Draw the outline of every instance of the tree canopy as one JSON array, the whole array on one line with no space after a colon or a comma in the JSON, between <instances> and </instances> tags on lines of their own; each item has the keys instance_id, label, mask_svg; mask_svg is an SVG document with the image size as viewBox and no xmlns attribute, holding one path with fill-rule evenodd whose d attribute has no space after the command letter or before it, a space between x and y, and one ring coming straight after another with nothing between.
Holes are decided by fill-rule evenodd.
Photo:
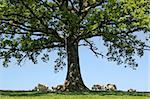
<instances>
[{"instance_id":1,"label":"tree canopy","mask_svg":"<svg viewBox=\"0 0 150 99\"><path fill-rule=\"evenodd\" d=\"M66 64L61 60L65 57L66 49L65 51L66 43L66 38L73 37L74 42L82 40L86 43L82 46L90 46L90 48L96 55L100 55L105 56L110 60L117 61L118 64L125 63L132 66L137 66L134 61L133 57L135 53L140 56L143 56L144 49L150 48L144 41L138 39L134 32L143 31L149 37L150 25L150 0L50 0L52 1L46 0L1 0L0 3L0 56L3 61L3 65L5 66L9 63L11 58L15 58L19 64L20 64L23 59L28 58L35 63L37 62L37 56L45 49L49 52L57 48L59 57L56 61L58 65ZM108 53L105 55L103 55L97 52L93 44L89 39L96 36L102 37L105 43L104 44L108 49ZM49 58L48 54L44 53L41 59L46 62Z\"/></svg>"},{"instance_id":2,"label":"tree canopy","mask_svg":"<svg viewBox=\"0 0 150 99\"><path fill-rule=\"evenodd\" d=\"M47 62L51 56L49 56L49 52L56 50L58 55L58 57L55 62L56 62L55 69L57 71L65 65L64 59L67 58L68 70L66 80L67 80L64 84L63 90L81 90L86 89L81 77L78 51L79 43L81 47L82 46L88 46L93 53L97 56L101 56L106 58L110 61L115 61L119 64L125 64L135 69L138 65L135 60L135 56L137 55L141 57L144 53L144 50L150 50L149 42L150 36L150 0L1 0L0 3L0 59L3 60L3 64L6 68L12 60L16 59L17 63L20 64L27 59L31 60L34 64L38 62L38 55L45 62ZM99 52L94 44L91 39L93 37L100 37L104 41L104 45L108 49L106 54ZM143 34L143 37L138 38L138 34Z\"/></svg>"}]
</instances>

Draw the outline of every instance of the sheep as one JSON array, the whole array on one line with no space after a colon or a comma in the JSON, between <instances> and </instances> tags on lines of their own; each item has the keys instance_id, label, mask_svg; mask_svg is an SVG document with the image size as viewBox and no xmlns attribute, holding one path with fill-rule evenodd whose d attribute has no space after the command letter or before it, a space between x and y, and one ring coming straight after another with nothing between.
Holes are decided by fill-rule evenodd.
<instances>
[{"instance_id":1,"label":"sheep","mask_svg":"<svg viewBox=\"0 0 150 99\"><path fill-rule=\"evenodd\" d=\"M58 92L58 91L62 92L65 91L69 91L69 89L68 88L71 83L69 82L71 81L65 80L64 85L58 85L55 87L51 86L53 87L51 87L54 92Z\"/></svg>"},{"instance_id":2,"label":"sheep","mask_svg":"<svg viewBox=\"0 0 150 99\"><path fill-rule=\"evenodd\" d=\"M106 89L105 85L100 85L96 84L98 85L93 85L92 90L95 91L105 91Z\"/></svg>"},{"instance_id":3,"label":"sheep","mask_svg":"<svg viewBox=\"0 0 150 99\"><path fill-rule=\"evenodd\" d=\"M97 89L98 85L93 85L92 88L93 91L98 91L98 87Z\"/></svg>"},{"instance_id":4,"label":"sheep","mask_svg":"<svg viewBox=\"0 0 150 99\"><path fill-rule=\"evenodd\" d=\"M63 85L57 85L56 87L52 87L52 90L55 92L61 91L61 92L65 90L65 86Z\"/></svg>"},{"instance_id":5,"label":"sheep","mask_svg":"<svg viewBox=\"0 0 150 99\"><path fill-rule=\"evenodd\" d=\"M105 85L101 85L101 91L106 91L107 90L107 86Z\"/></svg>"},{"instance_id":6,"label":"sheep","mask_svg":"<svg viewBox=\"0 0 150 99\"><path fill-rule=\"evenodd\" d=\"M117 89L116 85L114 84L107 84L106 87L107 90L112 91L116 91Z\"/></svg>"},{"instance_id":7,"label":"sheep","mask_svg":"<svg viewBox=\"0 0 150 99\"><path fill-rule=\"evenodd\" d=\"M116 85L114 84L101 85L95 84L97 85L93 85L92 88L93 91L108 91L106 90L112 91L116 91L117 89Z\"/></svg>"},{"instance_id":8,"label":"sheep","mask_svg":"<svg viewBox=\"0 0 150 99\"><path fill-rule=\"evenodd\" d=\"M48 86L42 84L38 84L38 86L36 86L33 90L40 92L48 92L48 88L49 90Z\"/></svg>"},{"instance_id":9,"label":"sheep","mask_svg":"<svg viewBox=\"0 0 150 99\"><path fill-rule=\"evenodd\" d=\"M136 92L136 90L134 89L128 89L127 92Z\"/></svg>"}]
</instances>

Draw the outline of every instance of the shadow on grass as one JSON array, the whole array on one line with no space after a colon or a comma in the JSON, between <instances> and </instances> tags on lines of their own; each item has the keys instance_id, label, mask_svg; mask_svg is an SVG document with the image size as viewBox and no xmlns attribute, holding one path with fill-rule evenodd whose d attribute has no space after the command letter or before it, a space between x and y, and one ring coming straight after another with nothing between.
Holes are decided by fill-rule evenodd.
<instances>
[{"instance_id":1,"label":"shadow on grass","mask_svg":"<svg viewBox=\"0 0 150 99\"><path fill-rule=\"evenodd\" d=\"M149 96L150 98L150 92L132 92L118 91L114 92L108 91L104 91L98 92L92 91L89 93L103 96L108 95L112 95L121 96L125 95L132 96Z\"/></svg>"},{"instance_id":2,"label":"shadow on grass","mask_svg":"<svg viewBox=\"0 0 150 99\"><path fill-rule=\"evenodd\" d=\"M47 94L48 93L43 93L32 91L0 91L0 95L3 96L39 96Z\"/></svg>"},{"instance_id":3,"label":"shadow on grass","mask_svg":"<svg viewBox=\"0 0 150 99\"><path fill-rule=\"evenodd\" d=\"M59 93L57 94L68 95L98 95L102 96L111 95L121 96L125 95L132 96L146 96L150 97L150 92L132 92L118 91L113 92L111 91L92 91L88 92L67 92Z\"/></svg>"}]
</instances>

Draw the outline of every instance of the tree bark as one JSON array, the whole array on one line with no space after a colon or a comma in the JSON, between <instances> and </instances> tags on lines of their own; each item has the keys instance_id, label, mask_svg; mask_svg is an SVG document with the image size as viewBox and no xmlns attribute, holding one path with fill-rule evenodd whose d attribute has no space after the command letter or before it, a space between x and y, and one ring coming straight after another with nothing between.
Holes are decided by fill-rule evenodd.
<instances>
[{"instance_id":1,"label":"tree bark","mask_svg":"<svg viewBox=\"0 0 150 99\"><path fill-rule=\"evenodd\" d=\"M85 85L82 79L80 70L79 57L78 46L78 42L72 43L72 42L71 40L67 40L67 58L68 64L67 64L68 66L66 80L64 84L66 92L67 91L87 91L89 90Z\"/></svg>"}]
</instances>

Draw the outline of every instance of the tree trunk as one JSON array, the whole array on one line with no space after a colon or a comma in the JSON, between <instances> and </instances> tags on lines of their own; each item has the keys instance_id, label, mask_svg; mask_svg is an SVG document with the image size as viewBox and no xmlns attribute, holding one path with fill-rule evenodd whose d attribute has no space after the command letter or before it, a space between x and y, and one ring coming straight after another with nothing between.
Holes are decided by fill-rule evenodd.
<instances>
[{"instance_id":1,"label":"tree trunk","mask_svg":"<svg viewBox=\"0 0 150 99\"><path fill-rule=\"evenodd\" d=\"M68 67L67 74L65 84L64 82L65 91L85 91L89 90L84 84L83 80L82 79L80 70L79 57L78 46L78 42L73 43L72 44L70 40L68 40L67 45L67 57L68 65L67 63Z\"/></svg>"}]
</instances>

